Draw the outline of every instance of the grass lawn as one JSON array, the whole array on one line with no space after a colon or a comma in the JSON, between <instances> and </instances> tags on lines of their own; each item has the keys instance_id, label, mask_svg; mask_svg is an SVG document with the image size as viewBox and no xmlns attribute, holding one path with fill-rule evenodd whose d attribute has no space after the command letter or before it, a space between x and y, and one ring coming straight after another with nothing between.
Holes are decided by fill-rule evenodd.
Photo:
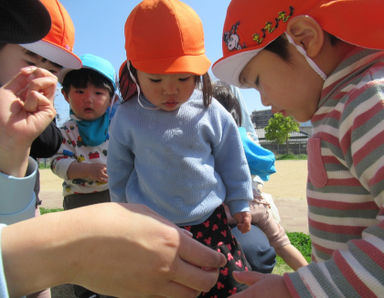
<instances>
[{"instance_id":1,"label":"grass lawn","mask_svg":"<svg viewBox=\"0 0 384 298\"><path fill-rule=\"evenodd\" d=\"M311 241L309 235L306 234L301 232L288 232L287 234L293 246L295 246L303 255L308 262L309 264L311 261ZM281 257L277 256L276 259L276 264L274 268L272 273L281 275L286 272L293 272L293 269L290 268Z\"/></svg>"}]
</instances>

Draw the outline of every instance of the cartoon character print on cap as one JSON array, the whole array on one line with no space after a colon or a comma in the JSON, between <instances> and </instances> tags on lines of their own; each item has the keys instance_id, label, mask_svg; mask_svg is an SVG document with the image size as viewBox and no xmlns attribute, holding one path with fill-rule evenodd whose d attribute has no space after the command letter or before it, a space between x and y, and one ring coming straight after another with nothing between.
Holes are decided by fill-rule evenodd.
<instances>
[{"instance_id":1,"label":"cartoon character print on cap","mask_svg":"<svg viewBox=\"0 0 384 298\"><path fill-rule=\"evenodd\" d=\"M294 7L290 6L288 11L282 11L278 12L276 18L272 21L267 21L264 26L264 27L260 29L262 33L253 33L252 40L259 44L263 42L266 37L267 33L273 33L278 27L280 22L286 23L292 16L294 12ZM238 28L240 24L239 21L232 25L231 30L223 33L223 40L227 46L228 50L231 51L236 50L240 50L246 48L247 46L245 42L240 46L240 37L237 33Z\"/></svg>"},{"instance_id":2,"label":"cartoon character print on cap","mask_svg":"<svg viewBox=\"0 0 384 298\"><path fill-rule=\"evenodd\" d=\"M289 14L285 11L280 11L274 21L275 25L273 26L272 27L273 23L269 21L265 23L265 25L261 30L262 34L256 33L254 33L252 38L256 43L261 44L265 38L267 33L271 33L277 28L278 28L280 22L282 22L286 23L294 13L294 9L291 5L289 8Z\"/></svg>"},{"instance_id":3,"label":"cartoon character print on cap","mask_svg":"<svg viewBox=\"0 0 384 298\"><path fill-rule=\"evenodd\" d=\"M228 32L224 32L223 39L223 40L227 46L230 51L235 50L241 50L241 49L246 47L245 44L242 47L240 44L240 38L238 34L237 33L237 29L240 23L241 22L237 22L236 24L232 26L230 31Z\"/></svg>"}]
</instances>

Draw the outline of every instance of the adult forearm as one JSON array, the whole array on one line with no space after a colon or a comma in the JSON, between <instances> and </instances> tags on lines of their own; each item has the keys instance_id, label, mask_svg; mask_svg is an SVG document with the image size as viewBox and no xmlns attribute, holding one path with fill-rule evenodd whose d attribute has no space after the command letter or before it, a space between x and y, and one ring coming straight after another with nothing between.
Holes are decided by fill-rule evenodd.
<instances>
[{"instance_id":1,"label":"adult forearm","mask_svg":"<svg viewBox=\"0 0 384 298\"><path fill-rule=\"evenodd\" d=\"M71 248L74 242L75 233L71 234L65 231L68 228L66 222L70 219L64 214L49 214L43 216L14 224L4 228L2 238L2 246L4 270L7 282L9 294L13 297L19 297L31 293L56 285L68 282L72 279L71 276L76 270L76 264L74 255Z\"/></svg>"},{"instance_id":2,"label":"adult forearm","mask_svg":"<svg viewBox=\"0 0 384 298\"><path fill-rule=\"evenodd\" d=\"M197 297L198 292L209 290L217 281L218 269L225 264L224 256L194 240L179 229L143 205L103 203L41 216L6 227L3 231L2 243L4 270L11 296L19 296L64 283L79 284L99 293L114 296L153 296Z\"/></svg>"}]
</instances>

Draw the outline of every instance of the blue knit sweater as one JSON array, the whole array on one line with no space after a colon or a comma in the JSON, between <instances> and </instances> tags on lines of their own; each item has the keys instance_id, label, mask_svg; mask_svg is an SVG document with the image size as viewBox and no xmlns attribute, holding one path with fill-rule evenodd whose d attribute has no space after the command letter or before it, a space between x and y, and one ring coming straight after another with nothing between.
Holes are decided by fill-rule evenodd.
<instances>
[{"instance_id":1,"label":"blue knit sweater","mask_svg":"<svg viewBox=\"0 0 384 298\"><path fill-rule=\"evenodd\" d=\"M203 223L223 201L228 205L232 214L249 210L249 201L253 199L251 177L237 127L231 115L214 99L209 107L205 108L203 104L202 93L196 90L188 101L175 111L150 110L142 108L134 97L119 107L111 123L107 165L112 201L144 204L178 225L193 225ZM146 105L151 104L144 99Z\"/></svg>"}]
</instances>

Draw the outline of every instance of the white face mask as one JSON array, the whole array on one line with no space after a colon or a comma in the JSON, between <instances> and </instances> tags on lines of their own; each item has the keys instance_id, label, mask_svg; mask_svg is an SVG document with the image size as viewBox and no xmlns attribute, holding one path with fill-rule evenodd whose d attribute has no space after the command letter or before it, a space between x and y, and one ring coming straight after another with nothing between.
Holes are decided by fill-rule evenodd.
<instances>
[{"instance_id":1,"label":"white face mask","mask_svg":"<svg viewBox=\"0 0 384 298\"><path fill-rule=\"evenodd\" d=\"M293 45L297 49L299 53L303 55L305 59L308 63L311 68L325 81L327 79L327 75L323 72L311 58L307 56L306 51L300 46L295 43L290 35L286 32L285 33L285 34L289 43Z\"/></svg>"}]
</instances>

